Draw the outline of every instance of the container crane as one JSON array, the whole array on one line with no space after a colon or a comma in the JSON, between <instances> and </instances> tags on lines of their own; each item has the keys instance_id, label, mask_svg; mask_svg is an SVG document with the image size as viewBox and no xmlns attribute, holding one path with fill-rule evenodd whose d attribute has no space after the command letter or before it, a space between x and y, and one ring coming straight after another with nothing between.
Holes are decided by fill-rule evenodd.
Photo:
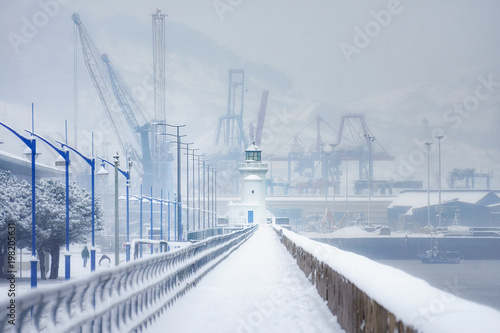
<instances>
[{"instance_id":1,"label":"container crane","mask_svg":"<svg viewBox=\"0 0 500 333\"><path fill-rule=\"evenodd\" d=\"M248 145L248 142L244 134L243 127L243 113L244 91L244 71L241 69L229 69L228 94L227 115L219 117L217 129L213 145L218 146L222 133L223 145L229 148L229 152L235 152L239 153L245 149Z\"/></svg>"},{"instance_id":2,"label":"container crane","mask_svg":"<svg viewBox=\"0 0 500 333\"><path fill-rule=\"evenodd\" d=\"M150 147L149 134L151 126L146 117L133 97L125 82L120 75L114 68L111 63L107 54L103 54L101 57L102 61L106 64L108 74L115 97L125 117L128 124L131 129L136 143L140 146L142 153L142 158L143 174L145 179L152 179L153 175ZM140 115L143 125L140 125L135 116L136 114ZM153 184L148 181L144 182L148 184Z\"/></svg>"},{"instance_id":3,"label":"container crane","mask_svg":"<svg viewBox=\"0 0 500 333\"><path fill-rule=\"evenodd\" d=\"M119 144L122 150L127 152L131 158L139 162L134 164L136 169L143 179L146 186L151 186L153 182L152 177L152 168L149 138L149 131L150 125L146 118L131 94L124 81L119 74L113 67L107 55L101 53L91 38L85 27L81 21L79 15L75 13L72 15L72 19L78 29L81 44L85 62L91 78L95 86L109 120L116 135ZM135 116L137 113L142 119L143 125L140 125ZM115 103L110 91L109 86L111 86L117 103ZM138 164L143 167L138 169Z\"/></svg>"}]
</instances>

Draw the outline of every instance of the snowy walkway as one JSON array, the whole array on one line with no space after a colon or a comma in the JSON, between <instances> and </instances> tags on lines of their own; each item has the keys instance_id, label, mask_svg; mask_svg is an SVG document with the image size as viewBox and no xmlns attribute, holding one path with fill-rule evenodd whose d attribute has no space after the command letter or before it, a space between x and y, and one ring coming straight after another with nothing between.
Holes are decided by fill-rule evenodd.
<instances>
[{"instance_id":1,"label":"snowy walkway","mask_svg":"<svg viewBox=\"0 0 500 333\"><path fill-rule=\"evenodd\" d=\"M281 243L270 225L261 225L251 238L206 276L197 286L176 302L154 326L149 328L147 332L164 332L168 328L168 332L271 332L276 333L309 332L344 332L319 295Z\"/></svg>"}]
</instances>

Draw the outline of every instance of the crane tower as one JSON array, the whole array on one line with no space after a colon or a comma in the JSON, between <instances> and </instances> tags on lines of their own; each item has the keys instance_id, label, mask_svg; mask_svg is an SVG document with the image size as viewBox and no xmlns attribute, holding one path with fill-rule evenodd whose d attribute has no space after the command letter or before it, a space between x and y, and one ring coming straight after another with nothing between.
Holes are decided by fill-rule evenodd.
<instances>
[{"instance_id":1,"label":"crane tower","mask_svg":"<svg viewBox=\"0 0 500 333\"><path fill-rule=\"evenodd\" d=\"M166 130L165 126L159 125L166 122L165 109L165 24L164 20L165 16L157 9L156 13L152 15L153 21L154 93L154 117L151 121L141 109L124 80L112 64L107 54L102 54L92 40L80 19L78 14L73 14L72 18L78 30L85 62L91 78L96 88L121 149L135 161L134 166L141 177L146 188L155 184L155 190L173 187L169 148L165 134Z\"/></svg>"},{"instance_id":2,"label":"crane tower","mask_svg":"<svg viewBox=\"0 0 500 333\"><path fill-rule=\"evenodd\" d=\"M244 71L241 69L229 69L228 92L228 98L227 111L226 115L220 117L214 142L216 146L219 145L220 136L223 135L223 144L228 148L230 152L239 152L249 146L243 131L243 113L244 91Z\"/></svg>"},{"instance_id":3,"label":"crane tower","mask_svg":"<svg viewBox=\"0 0 500 333\"><path fill-rule=\"evenodd\" d=\"M165 90L165 15L157 8L156 13L152 14L153 61L154 85L154 113L152 139L153 163L155 177L155 181L159 184L165 185L169 188L173 187L171 167L171 158L169 154L169 144L167 143L166 128L164 125L154 125L155 123L162 124L166 123Z\"/></svg>"}]
</instances>

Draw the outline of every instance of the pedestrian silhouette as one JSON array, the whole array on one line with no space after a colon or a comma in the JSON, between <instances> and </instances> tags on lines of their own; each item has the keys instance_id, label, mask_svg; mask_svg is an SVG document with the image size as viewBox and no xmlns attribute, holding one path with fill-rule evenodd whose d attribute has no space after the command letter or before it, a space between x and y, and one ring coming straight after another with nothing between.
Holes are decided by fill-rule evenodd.
<instances>
[{"instance_id":1,"label":"pedestrian silhouette","mask_svg":"<svg viewBox=\"0 0 500 333\"><path fill-rule=\"evenodd\" d=\"M89 251L87 246L85 246L81 253L81 254L83 261L83 267L87 267L86 266L89 256Z\"/></svg>"}]
</instances>

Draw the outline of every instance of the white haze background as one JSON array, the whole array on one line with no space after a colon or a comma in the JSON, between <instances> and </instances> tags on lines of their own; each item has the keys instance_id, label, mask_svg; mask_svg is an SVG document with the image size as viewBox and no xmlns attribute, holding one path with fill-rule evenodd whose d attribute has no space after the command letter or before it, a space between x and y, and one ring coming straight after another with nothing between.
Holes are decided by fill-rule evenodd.
<instances>
[{"instance_id":1,"label":"white haze background","mask_svg":"<svg viewBox=\"0 0 500 333\"><path fill-rule=\"evenodd\" d=\"M500 180L499 124L500 86L500 20L500 1L310 1L288 0L154 1L0 0L0 120L20 131L31 128L31 103L35 103L35 131L55 140L64 138L64 119L68 120L69 143L74 145L74 26L70 16L76 11L101 51L107 54L149 113L153 113L151 16L159 7L166 15L167 121L175 124L186 123L188 139L203 151L208 151L213 140L218 117L226 113L228 68L241 68L246 71L245 126L256 123L262 90L268 89L270 93L263 145L264 153L287 154L288 146L275 150L318 115L337 129L340 116L348 112L364 113L372 133L387 152L396 158L394 162L375 163L376 179L426 179L426 161L422 152L422 142L432 139L435 133L444 133L446 137L442 142L443 175L454 168L473 168L494 174L492 188L499 188ZM78 43L78 149L90 154L90 131L99 131L102 106L88 73ZM381 26L349 59L342 52L341 45L355 45L356 31L374 27L375 15L391 9L393 13L385 26ZM489 93L473 110L460 113L453 111L454 104L469 102L478 90ZM19 155L24 149L19 141L2 130L0 137L5 143L0 148ZM23 36L23 25L43 16L48 17L31 37ZM437 155L431 150L432 187L436 187ZM333 143L336 133L324 126L323 140ZM303 140L312 146L315 137L314 124ZM490 91L481 86L481 78L495 82ZM46 163L53 161L54 153L42 148ZM102 152L101 138L96 137L96 153ZM25 39L17 45L11 41L14 35ZM51 4L52 12L45 10L46 4Z\"/></svg>"}]
</instances>

